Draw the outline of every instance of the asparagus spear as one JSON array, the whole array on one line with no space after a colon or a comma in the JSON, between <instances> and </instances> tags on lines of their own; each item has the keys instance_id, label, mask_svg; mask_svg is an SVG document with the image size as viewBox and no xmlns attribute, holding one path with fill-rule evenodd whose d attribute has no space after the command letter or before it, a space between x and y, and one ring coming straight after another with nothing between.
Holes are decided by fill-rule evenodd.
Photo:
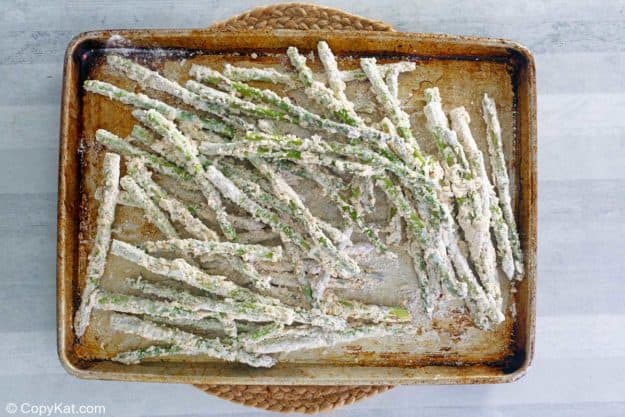
<instances>
[{"instance_id":1,"label":"asparagus spear","mask_svg":"<svg viewBox=\"0 0 625 417\"><path fill-rule=\"evenodd\" d=\"M443 112L439 93L437 88L425 89L426 98L428 103L424 110L428 122L427 127L432 133L437 143L441 157L445 161L443 165L454 196L458 211L457 219L464 233L469 249L470 256L474 263L482 284L488 293L498 305L502 305L501 290L496 270L496 255L490 236L490 216L483 216L483 208L484 204L478 191L480 185L479 178L474 178L462 146L458 141L456 134L451 130L446 116Z\"/></svg>"},{"instance_id":2,"label":"asparagus spear","mask_svg":"<svg viewBox=\"0 0 625 417\"><path fill-rule=\"evenodd\" d=\"M178 319L168 319L146 315L142 315L140 318L147 321L172 327L176 327L194 334L203 335L216 335L223 332L225 334L223 323L216 319L206 319L197 321ZM240 321L236 323L237 335L230 337L240 337L266 326L266 324Z\"/></svg>"},{"instance_id":3,"label":"asparagus spear","mask_svg":"<svg viewBox=\"0 0 625 417\"><path fill-rule=\"evenodd\" d=\"M327 221L321 219L317 219L317 222L320 228L329 238L340 251L344 250L346 248L353 246L353 242L351 240L351 236L353 232L353 228L349 227L344 230L340 230L339 228L335 227Z\"/></svg>"},{"instance_id":4,"label":"asparagus spear","mask_svg":"<svg viewBox=\"0 0 625 417\"><path fill-rule=\"evenodd\" d=\"M343 110L343 113L348 115L349 119L343 117L339 120L343 120L347 123L357 125L364 125L363 121L355 112L353 103L347 97L345 93L346 86L342 78L334 55L328 45L325 41L320 41L317 46L319 58L322 63L326 73L328 84L335 97ZM315 89L315 81L308 87ZM302 77L300 70L300 78ZM305 58L304 65L305 67Z\"/></svg>"},{"instance_id":5,"label":"asparagus spear","mask_svg":"<svg viewBox=\"0 0 625 417\"><path fill-rule=\"evenodd\" d=\"M254 345L267 339L273 338L278 336L284 332L284 325L280 323L271 323L257 329L240 336L237 341L245 348L249 352ZM303 331L307 331L311 328L307 326L303 326L299 327Z\"/></svg>"},{"instance_id":6,"label":"asparagus spear","mask_svg":"<svg viewBox=\"0 0 625 417\"><path fill-rule=\"evenodd\" d=\"M474 177L479 178L481 182L479 191L482 199L482 215L485 221L490 220L490 225L493 230L497 246L498 253L504 273L511 279L513 278L515 269L509 237L507 225L503 219L501 210L499 206L499 201L495 194L487 173L482 153L479 149L469 127L470 119L468 112L462 107L453 109L450 113L450 117L452 122L452 126L460 142L463 146Z\"/></svg>"},{"instance_id":7,"label":"asparagus spear","mask_svg":"<svg viewBox=\"0 0 625 417\"><path fill-rule=\"evenodd\" d=\"M224 75L232 80L244 82L255 81L270 82L276 84L283 84L291 88L296 86L300 83L298 75L282 72L273 68L237 67L229 64L224 64ZM388 77L391 72L396 73L408 72L412 71L416 68L416 64L412 62L403 61L394 63L382 64L378 66L381 73L384 77ZM343 82L359 81L363 81L367 79L366 74L360 69L340 71L340 77ZM323 79L316 74L312 74L317 80Z\"/></svg>"},{"instance_id":8,"label":"asparagus spear","mask_svg":"<svg viewBox=\"0 0 625 417\"><path fill-rule=\"evenodd\" d=\"M261 275L253 265L249 263L244 261L238 257L228 257L228 261L233 269L251 282L252 282L255 287L259 289L269 289L272 278L271 276ZM201 260L205 260L202 257Z\"/></svg>"},{"instance_id":9,"label":"asparagus spear","mask_svg":"<svg viewBox=\"0 0 625 417\"><path fill-rule=\"evenodd\" d=\"M96 80L86 80L84 84L85 90L102 95L112 100L117 100L125 104L131 105L137 108L148 110L153 109L161 113L169 119L184 122L188 122L202 129L206 129L227 137L232 137L234 133L233 128L222 122L214 119L202 118L193 113L177 108L158 100L149 97L143 94L133 93L108 83Z\"/></svg>"},{"instance_id":10,"label":"asparagus spear","mask_svg":"<svg viewBox=\"0 0 625 417\"><path fill-rule=\"evenodd\" d=\"M207 156L230 156L242 159L248 159L258 155L265 159L285 159L304 164L311 164L327 166L337 171L367 177L380 173L380 168L373 165L368 165L352 161L342 159L327 153L314 153L305 151L306 147L302 147L298 145L281 145L273 141L267 140L263 140L246 143L241 142L223 143L204 143L200 144L199 149L201 153ZM245 137L251 137L250 133Z\"/></svg>"},{"instance_id":11,"label":"asparagus spear","mask_svg":"<svg viewBox=\"0 0 625 417\"><path fill-rule=\"evenodd\" d=\"M367 75L377 99L383 107L387 115L396 127L399 136L407 140L410 146L419 149L411 129L409 117L402 109L398 100L389 89L377 67L375 58L361 58L361 67Z\"/></svg>"},{"instance_id":12,"label":"asparagus spear","mask_svg":"<svg viewBox=\"0 0 625 417\"><path fill-rule=\"evenodd\" d=\"M117 355L112 359L125 363L136 363L148 357L160 357L174 355L204 355L231 362L240 362L257 367L272 367L276 361L271 356L250 354L241 348L237 344L229 345L222 344L218 339L209 339L200 337L184 331L152 323L131 316L115 315L111 318L111 326L114 330L126 333L133 334L152 340L171 344L174 347L165 348L162 352L151 347L149 351L142 350L131 352L125 352Z\"/></svg>"},{"instance_id":13,"label":"asparagus spear","mask_svg":"<svg viewBox=\"0 0 625 417\"><path fill-rule=\"evenodd\" d=\"M521 279L524 271L523 258L521 247L511 203L511 196L509 186L509 179L507 171L502 141L501 127L497 115L496 104L492 98L485 94L482 102L483 112L483 116L487 126L487 140L490 157L494 183L496 187L502 210L504 219L508 226L509 238L518 279Z\"/></svg>"},{"instance_id":14,"label":"asparagus spear","mask_svg":"<svg viewBox=\"0 0 625 417\"><path fill-rule=\"evenodd\" d=\"M295 314L292 309L268 304L245 302L239 302L228 299L219 300L211 297L203 296L197 296L185 291L179 290L166 285L151 283L143 279L137 279L133 280L127 280L129 287L138 291L174 302L178 305L184 307L187 311L204 313L202 312L212 313L218 316L224 315L237 320L243 320L251 322L257 322L276 321L282 323L291 324L295 318Z\"/></svg>"},{"instance_id":15,"label":"asparagus spear","mask_svg":"<svg viewBox=\"0 0 625 417\"><path fill-rule=\"evenodd\" d=\"M198 239L213 241L218 240L217 234L194 216L186 206L178 200L169 196L163 189L152 180L151 175L145 166L144 161L134 158L127 165L128 172L150 197L159 207L169 213L172 219L182 225L189 234Z\"/></svg>"},{"instance_id":16,"label":"asparagus spear","mask_svg":"<svg viewBox=\"0 0 625 417\"><path fill-rule=\"evenodd\" d=\"M193 311L178 303L174 302L158 301L145 298L122 294L116 294L104 292L100 290L94 290L93 297L94 308L102 310L133 314L146 314L169 319L202 320L208 318L218 318L220 315L212 311L204 310Z\"/></svg>"},{"instance_id":17,"label":"asparagus spear","mask_svg":"<svg viewBox=\"0 0 625 417\"><path fill-rule=\"evenodd\" d=\"M399 77L400 73L399 68L393 67L387 74L385 78L384 78L390 94L395 100L399 100ZM379 65L378 68L379 73Z\"/></svg>"},{"instance_id":18,"label":"asparagus spear","mask_svg":"<svg viewBox=\"0 0 625 417\"><path fill-rule=\"evenodd\" d=\"M142 315L141 318L147 321L172 327L182 328L183 330L188 329L189 332L197 334L217 334L224 331L223 325L219 320L215 319L192 320L180 319L172 319L146 315Z\"/></svg>"},{"instance_id":19,"label":"asparagus spear","mask_svg":"<svg viewBox=\"0 0 625 417\"><path fill-rule=\"evenodd\" d=\"M115 209L117 202L119 190L120 164L120 156L112 153L105 153L103 165L102 197L99 205L96 223L96 235L88 258L88 262L82 294L81 303L76 313L74 326L77 337L82 337L88 325L92 308L91 297L93 292L97 289L104 270L111 239L111 229L115 216Z\"/></svg>"},{"instance_id":20,"label":"asparagus spear","mask_svg":"<svg viewBox=\"0 0 625 417\"><path fill-rule=\"evenodd\" d=\"M282 247L278 246L272 247L261 245L255 245L226 242L203 241L192 239L172 239L160 241L149 241L144 243L143 246L148 253L165 252L182 252L194 257L199 257L206 254L210 254L226 256L235 256L240 257L247 262L253 262L260 260L267 262L275 262L282 259Z\"/></svg>"},{"instance_id":21,"label":"asparagus spear","mask_svg":"<svg viewBox=\"0 0 625 417\"><path fill-rule=\"evenodd\" d=\"M433 274L431 278L427 275L427 265L425 252L421 247L420 242L413 240L409 242L408 252L412 259L413 267L417 281L418 288L417 293L418 306L421 310L414 310L413 316L416 317L419 313L424 312L430 319L433 313L435 300L441 295L441 287L440 282L435 279L437 275Z\"/></svg>"},{"instance_id":22,"label":"asparagus spear","mask_svg":"<svg viewBox=\"0 0 625 417\"><path fill-rule=\"evenodd\" d=\"M188 90L196 94L207 103L214 105L221 106L225 108L230 112L243 114L261 119L266 119L284 121L291 121L287 114L279 109L275 109L265 106L252 103L241 99L199 83L193 80L189 80L185 85Z\"/></svg>"},{"instance_id":23,"label":"asparagus spear","mask_svg":"<svg viewBox=\"0 0 625 417\"><path fill-rule=\"evenodd\" d=\"M411 319L410 313L404 308L400 307L390 307L372 304L367 304L354 300L342 299L333 294L323 302L323 309L328 314L344 317L357 320L362 320L377 323L396 323L409 322Z\"/></svg>"},{"instance_id":24,"label":"asparagus spear","mask_svg":"<svg viewBox=\"0 0 625 417\"><path fill-rule=\"evenodd\" d=\"M277 198L270 192L271 186L267 183L266 179L248 169L245 169L232 163L220 161L219 166L220 170L239 188L245 193L249 195L253 195L258 203L270 210L285 213L292 217L291 208L288 204Z\"/></svg>"},{"instance_id":25,"label":"asparagus spear","mask_svg":"<svg viewBox=\"0 0 625 417\"><path fill-rule=\"evenodd\" d=\"M155 225L161 232L165 236L169 238L174 238L178 236L177 231L163 212L150 198L144 189L139 186L134 179L129 176L125 176L120 181L121 186L128 192L133 201L135 201L144 211L145 216L147 220Z\"/></svg>"},{"instance_id":26,"label":"asparagus spear","mask_svg":"<svg viewBox=\"0 0 625 417\"><path fill-rule=\"evenodd\" d=\"M266 339L250 347L252 352L257 354L284 353L305 349L313 349L347 343L366 338L380 338L394 334L399 328L386 327L378 325L366 325L368 326L355 327L349 328L343 331L329 332L316 329L312 329L303 334L301 330L297 329L293 332L286 330L281 336L274 338Z\"/></svg>"},{"instance_id":27,"label":"asparagus spear","mask_svg":"<svg viewBox=\"0 0 625 417\"><path fill-rule=\"evenodd\" d=\"M113 361L119 362L127 365L139 363L146 359L159 358L159 359L179 355L184 355L182 348L176 345L166 346L158 346L154 345L146 348L141 348L136 350L123 352L119 353L112 358Z\"/></svg>"},{"instance_id":28,"label":"asparagus spear","mask_svg":"<svg viewBox=\"0 0 625 417\"><path fill-rule=\"evenodd\" d=\"M139 125L134 125L130 135L127 139L132 142L137 142L149 148L158 155L167 155L166 158L179 163L175 156L176 149L168 142L164 140L160 140L156 134L146 129ZM139 119L143 117L143 113L137 112L132 113ZM199 187L198 189L195 191L199 191Z\"/></svg>"},{"instance_id":29,"label":"asparagus spear","mask_svg":"<svg viewBox=\"0 0 625 417\"><path fill-rule=\"evenodd\" d=\"M321 41L317 44L319 57L324 67L330 89L333 91L335 96L343 106L360 126L364 126L364 122L356 114L353 103L349 101L345 93L346 85L342 78L334 55L328 45L325 41ZM367 198L370 204L366 204L367 211L371 212L373 204L375 206L374 182L369 178L357 178L356 181L362 183L366 192L362 194L362 199ZM355 204L356 208L359 205Z\"/></svg>"},{"instance_id":30,"label":"asparagus spear","mask_svg":"<svg viewBox=\"0 0 625 417\"><path fill-rule=\"evenodd\" d=\"M392 136L396 136L398 135L396 127L390 119L386 117L384 117L379 123L380 127L380 131L381 130L387 133Z\"/></svg>"},{"instance_id":31,"label":"asparagus spear","mask_svg":"<svg viewBox=\"0 0 625 417\"><path fill-rule=\"evenodd\" d=\"M96 130L96 140L110 150L118 153L127 157L134 157L143 158L148 166L160 173L178 179L182 182L191 180L192 178L185 170L170 162L161 157L155 155L151 153L138 148L130 144L121 138L103 129Z\"/></svg>"},{"instance_id":32,"label":"asparagus spear","mask_svg":"<svg viewBox=\"0 0 625 417\"><path fill-rule=\"evenodd\" d=\"M283 73L273 68L256 68L236 67L226 63L224 66L224 75L232 79L245 82L252 81L258 81L267 82L275 84L283 84L290 88L294 87L298 84L298 80L290 74Z\"/></svg>"}]
</instances>

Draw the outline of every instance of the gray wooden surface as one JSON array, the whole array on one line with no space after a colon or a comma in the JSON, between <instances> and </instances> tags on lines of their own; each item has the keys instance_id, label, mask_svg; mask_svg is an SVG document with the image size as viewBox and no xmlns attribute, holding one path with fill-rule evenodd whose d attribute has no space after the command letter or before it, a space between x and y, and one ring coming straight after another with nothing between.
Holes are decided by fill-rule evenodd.
<instances>
[{"instance_id":1,"label":"gray wooden surface","mask_svg":"<svg viewBox=\"0 0 625 417\"><path fill-rule=\"evenodd\" d=\"M624 1L555 0L419 1L332 0L324 3L389 22L399 30L506 37L527 45L535 54L538 69L539 143L539 263L537 352L533 368L525 378L512 385L402 387L332 414L339 416L625 416L625 12ZM0 318L0 416L7 403L105 405L108 416L188 416L257 415L266 413L212 398L189 386L83 381L66 375L57 360L55 346L55 261L58 125L63 51L71 38L81 31L105 28L200 27L266 2L262 1L136 0L117 1L66 1L0 0Z\"/></svg>"}]
</instances>

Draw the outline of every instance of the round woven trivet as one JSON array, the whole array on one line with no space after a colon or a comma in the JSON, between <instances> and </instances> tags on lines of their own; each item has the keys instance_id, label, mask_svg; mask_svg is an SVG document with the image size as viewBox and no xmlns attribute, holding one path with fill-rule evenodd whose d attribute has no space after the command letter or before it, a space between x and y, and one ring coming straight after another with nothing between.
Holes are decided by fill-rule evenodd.
<instances>
[{"instance_id":1,"label":"round woven trivet","mask_svg":"<svg viewBox=\"0 0 625 417\"><path fill-rule=\"evenodd\" d=\"M315 5L299 3L287 3L256 8L242 14L214 24L208 28L212 30L228 30L232 31L253 30L291 29L300 30L331 30L335 31L346 30L387 31L393 31L392 27L385 23L358 16L336 9Z\"/></svg>"},{"instance_id":2,"label":"round woven trivet","mask_svg":"<svg viewBox=\"0 0 625 417\"><path fill-rule=\"evenodd\" d=\"M381 386L334 386L240 385L194 385L205 392L230 401L267 410L287 413L294 412L311 414L326 411L349 404L386 391L394 387L389 385ZM380 21L375 21L347 13L340 10L308 4L288 3L257 8L213 25L208 29L223 31L289 29L304 30L335 30L393 31L392 27Z\"/></svg>"}]
</instances>

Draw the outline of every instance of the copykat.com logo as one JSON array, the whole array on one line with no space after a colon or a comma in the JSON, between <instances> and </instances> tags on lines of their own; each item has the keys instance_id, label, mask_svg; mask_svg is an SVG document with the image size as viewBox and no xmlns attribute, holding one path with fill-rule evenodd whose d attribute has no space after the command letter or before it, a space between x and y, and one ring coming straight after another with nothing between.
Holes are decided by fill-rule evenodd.
<instances>
[{"instance_id":1,"label":"copykat.com logo","mask_svg":"<svg viewBox=\"0 0 625 417\"><path fill-rule=\"evenodd\" d=\"M46 416L46 417L60 415L106 415L106 409L104 405L82 404L70 404L61 402L37 404L28 402L18 403L8 402L5 407L5 411L10 415L23 415Z\"/></svg>"}]
</instances>

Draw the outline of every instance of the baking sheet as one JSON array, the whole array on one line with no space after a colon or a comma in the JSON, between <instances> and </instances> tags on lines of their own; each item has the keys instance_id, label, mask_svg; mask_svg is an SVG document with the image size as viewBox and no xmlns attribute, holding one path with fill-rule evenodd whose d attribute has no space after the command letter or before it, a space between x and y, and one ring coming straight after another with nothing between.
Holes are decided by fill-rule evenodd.
<instances>
[{"instance_id":1,"label":"baking sheet","mask_svg":"<svg viewBox=\"0 0 625 417\"><path fill-rule=\"evenodd\" d=\"M451 313L437 318L432 327L406 337L377 339L330 349L318 349L284 355L275 370L243 370L242 365L205 362L188 365L179 359L171 363L144 364L127 367L100 361L119 350L136 346L137 338L110 333L107 327L107 313L97 313L81 345L71 344L76 362L91 369L112 366L126 374L158 369L160 374L176 373L194 375L184 370L203 368L210 374L218 369L232 376L248 374L285 375L290 383L298 378L288 378L289 370L322 368L379 369L377 379L386 374L381 369L437 369L439 373L458 369L456 375L489 375L482 368L492 370L493 374L505 374L517 366L520 345L526 349L527 316L533 280L532 252L529 246L527 220L520 216L520 231L529 265L526 280L520 287L516 297L508 299L507 320L493 331L485 332L472 327L468 318L453 305L447 306ZM338 55L340 68L356 68L359 54L378 57L380 63L409 58L417 63L417 71L400 76L400 98L411 117L415 135L428 153L436 154L425 126L423 89L434 86L440 87L445 111L463 104L472 118L472 130L481 149L485 149L484 134L485 128L480 109L481 97L485 91L497 101L512 184L513 203L522 214L523 184L518 184L521 178L523 138L519 136L519 107L519 69L510 58L493 54L476 59L472 56L434 56L425 53L391 54L385 51L397 49L398 36L371 34L381 43L388 36L394 48L362 53L357 43L345 51L345 35L333 41L324 36ZM80 129L79 153L81 162L78 181L80 201L77 216L79 230L76 262L77 272L72 282L72 301L77 304L90 243L93 235L96 209L95 186L98 182L97 166L104 152L92 142L95 130L103 127L122 137L127 135L135 123L129 107L93 94L81 95L76 121ZM280 39L281 46L273 45L274 40L266 39L254 51L236 43L250 43L233 35L231 46L216 48L162 48L167 42L147 48L135 39L123 44L125 51L170 78L185 82L190 64L199 63L221 70L224 62L241 65L284 66L286 61L283 53L290 40ZM414 284L414 272L405 261L387 268L379 287L362 295L364 301L397 304ZM112 45L104 42L84 51L79 57L78 87L86 77L108 81L125 88L134 89L134 83L111 72L102 58ZM141 235L158 237L158 232L144 223L140 210L119 207L116 222L121 225L113 236L127 240ZM120 288L121 280L138 272L133 266L120 260L112 259L105 273L102 286L112 290ZM372 100L365 82L348 83L348 96ZM296 36L291 42L308 43L308 48L298 45L305 53L316 43L314 37ZM319 62L312 62L313 69L319 70ZM374 120L380 117L374 113L367 116ZM512 311L517 311L522 316L513 316ZM501 281L508 284L502 274Z\"/></svg>"}]
</instances>

